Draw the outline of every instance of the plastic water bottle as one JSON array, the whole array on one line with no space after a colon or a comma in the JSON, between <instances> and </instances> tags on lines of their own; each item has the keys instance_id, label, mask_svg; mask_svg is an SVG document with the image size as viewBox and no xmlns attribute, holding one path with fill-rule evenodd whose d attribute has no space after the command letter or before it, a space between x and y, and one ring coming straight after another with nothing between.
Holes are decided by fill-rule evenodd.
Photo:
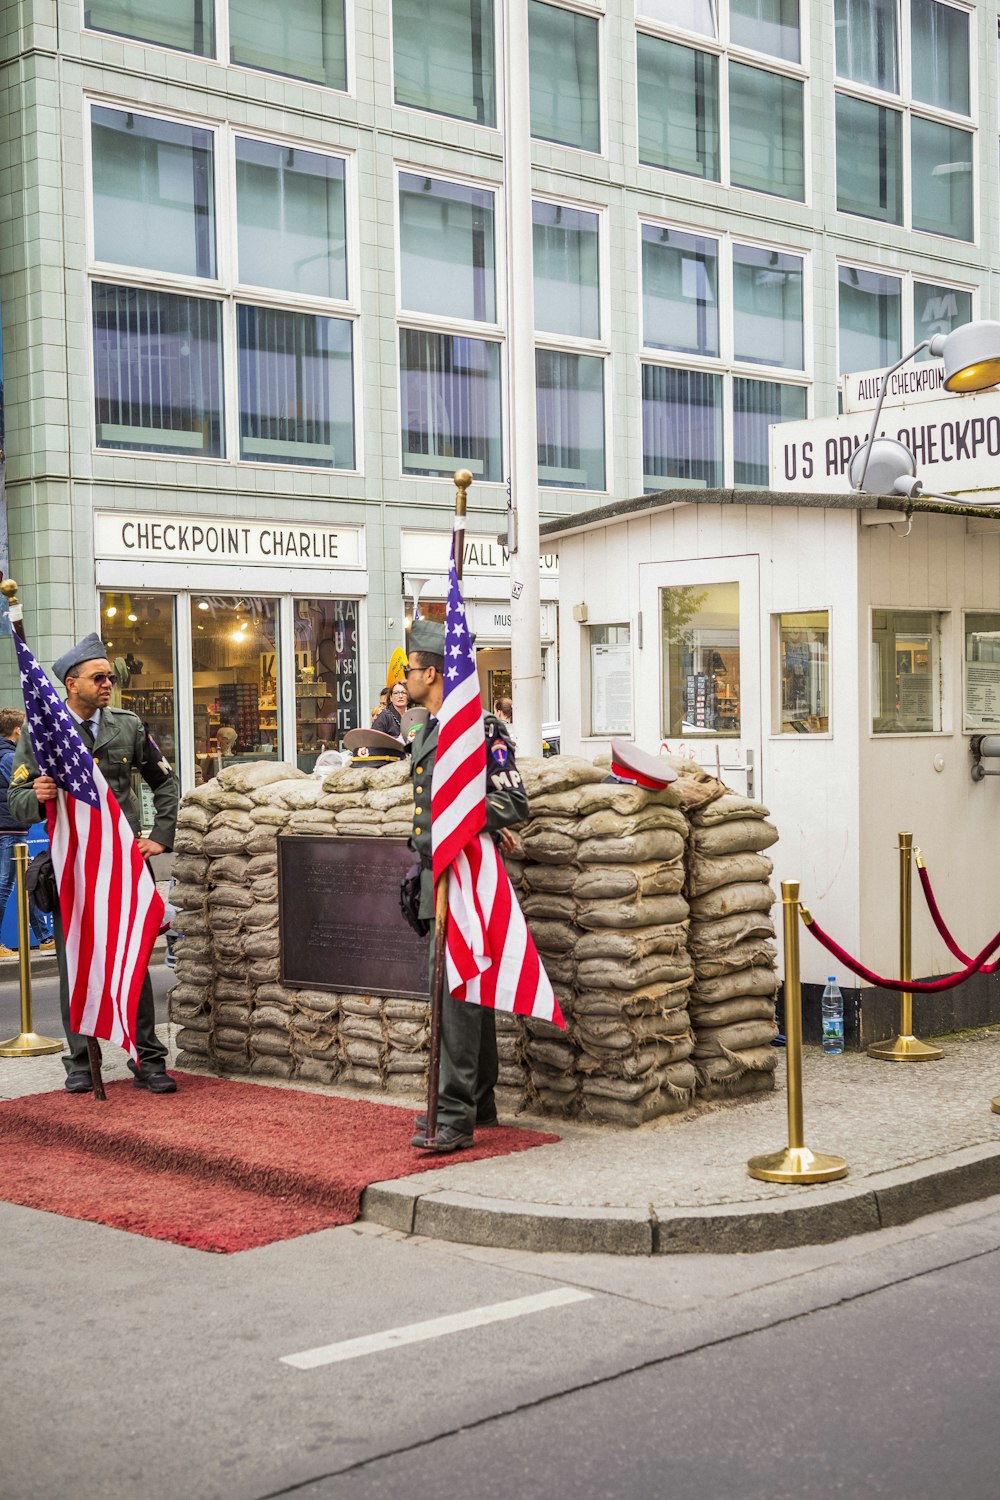
<instances>
[{"instance_id":1,"label":"plastic water bottle","mask_svg":"<svg viewBox=\"0 0 1000 1500\"><path fill-rule=\"evenodd\" d=\"M822 1048L824 1053L834 1055L844 1052L844 1021L843 996L834 976L829 976L822 998Z\"/></svg>"}]
</instances>

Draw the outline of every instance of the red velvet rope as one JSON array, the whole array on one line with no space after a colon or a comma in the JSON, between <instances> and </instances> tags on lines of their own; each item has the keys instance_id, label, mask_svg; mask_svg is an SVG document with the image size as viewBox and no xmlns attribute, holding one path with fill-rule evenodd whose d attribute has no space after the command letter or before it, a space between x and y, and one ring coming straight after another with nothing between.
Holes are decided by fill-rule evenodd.
<instances>
[{"instance_id":1,"label":"red velvet rope","mask_svg":"<svg viewBox=\"0 0 1000 1500\"><path fill-rule=\"evenodd\" d=\"M810 933L834 956L855 974L871 983L890 990L926 993L938 992L955 987L973 974L983 970L985 962L1000 946L1000 932L968 966L965 970L930 981L907 981L886 979L876 974L848 955L844 949L825 933L818 923L813 920L806 924Z\"/></svg>"},{"instance_id":2,"label":"red velvet rope","mask_svg":"<svg viewBox=\"0 0 1000 1500\"><path fill-rule=\"evenodd\" d=\"M973 961L958 945L944 921L932 889L929 873L924 865L918 865L917 870L929 912L939 934L952 955L965 965ZM990 974L1000 969L1000 961L984 965L980 972Z\"/></svg>"}]
</instances>

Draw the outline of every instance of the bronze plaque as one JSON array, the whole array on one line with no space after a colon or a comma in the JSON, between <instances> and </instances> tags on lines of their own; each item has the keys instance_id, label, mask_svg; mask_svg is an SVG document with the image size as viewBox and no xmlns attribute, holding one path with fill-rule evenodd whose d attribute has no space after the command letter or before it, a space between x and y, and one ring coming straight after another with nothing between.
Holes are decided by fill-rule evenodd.
<instances>
[{"instance_id":1,"label":"bronze plaque","mask_svg":"<svg viewBox=\"0 0 1000 1500\"><path fill-rule=\"evenodd\" d=\"M404 921L399 907L399 883L416 858L403 838L348 839L321 835L285 835L278 838L278 889L281 979L285 985L353 993L420 998L428 997L428 938L419 938Z\"/></svg>"}]
</instances>

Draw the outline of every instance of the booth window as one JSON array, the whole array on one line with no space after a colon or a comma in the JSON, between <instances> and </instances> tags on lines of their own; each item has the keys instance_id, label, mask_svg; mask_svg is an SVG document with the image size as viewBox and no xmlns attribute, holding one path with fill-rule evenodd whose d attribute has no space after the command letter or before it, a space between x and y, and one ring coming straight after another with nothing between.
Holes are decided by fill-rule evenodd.
<instances>
[{"instance_id":1,"label":"booth window","mask_svg":"<svg viewBox=\"0 0 1000 1500\"><path fill-rule=\"evenodd\" d=\"M777 649L775 655L778 673L775 734L826 734L829 730L830 665L829 660L829 613L825 610L778 614L774 618Z\"/></svg>"},{"instance_id":2,"label":"booth window","mask_svg":"<svg viewBox=\"0 0 1000 1500\"><path fill-rule=\"evenodd\" d=\"M229 0L230 57L233 63L284 75L340 90L347 88L344 0L281 0L280 5L271 0Z\"/></svg>"},{"instance_id":3,"label":"booth window","mask_svg":"<svg viewBox=\"0 0 1000 1500\"><path fill-rule=\"evenodd\" d=\"M530 129L533 137L595 153L601 150L599 51L599 23L597 19L536 0L528 0L530 96Z\"/></svg>"},{"instance_id":4,"label":"booth window","mask_svg":"<svg viewBox=\"0 0 1000 1500\"><path fill-rule=\"evenodd\" d=\"M277 600L245 596L193 596L191 600L192 676L194 713L193 736L197 780L208 780L228 763L282 759L278 688L279 678L277 647Z\"/></svg>"},{"instance_id":5,"label":"booth window","mask_svg":"<svg viewBox=\"0 0 1000 1500\"><path fill-rule=\"evenodd\" d=\"M586 626L589 673L589 735L596 736L627 735L632 734L632 674L630 628L628 624Z\"/></svg>"},{"instance_id":6,"label":"booth window","mask_svg":"<svg viewBox=\"0 0 1000 1500\"><path fill-rule=\"evenodd\" d=\"M970 613L965 614L964 629L964 729L979 732L1000 729L1000 613Z\"/></svg>"},{"instance_id":7,"label":"booth window","mask_svg":"<svg viewBox=\"0 0 1000 1500\"><path fill-rule=\"evenodd\" d=\"M488 126L496 124L496 89L494 51L494 10L492 0L437 0L432 7L419 0L392 0L392 41L395 103Z\"/></svg>"},{"instance_id":8,"label":"booth window","mask_svg":"<svg viewBox=\"0 0 1000 1500\"><path fill-rule=\"evenodd\" d=\"M740 731L740 703L739 584L731 582L665 587L660 593L663 683L661 701L661 733L668 738L707 736L736 738Z\"/></svg>"},{"instance_id":9,"label":"booth window","mask_svg":"<svg viewBox=\"0 0 1000 1500\"><path fill-rule=\"evenodd\" d=\"M877 609L872 612L872 724L874 734L939 732L942 727L942 687L941 640L943 615L939 612Z\"/></svg>"},{"instance_id":10,"label":"booth window","mask_svg":"<svg viewBox=\"0 0 1000 1500\"><path fill-rule=\"evenodd\" d=\"M295 599L294 604L294 625L296 736L297 764L300 770L311 771L320 752L338 747L346 731L367 724L368 715L359 713L359 679L358 604L352 600L321 600Z\"/></svg>"}]
</instances>

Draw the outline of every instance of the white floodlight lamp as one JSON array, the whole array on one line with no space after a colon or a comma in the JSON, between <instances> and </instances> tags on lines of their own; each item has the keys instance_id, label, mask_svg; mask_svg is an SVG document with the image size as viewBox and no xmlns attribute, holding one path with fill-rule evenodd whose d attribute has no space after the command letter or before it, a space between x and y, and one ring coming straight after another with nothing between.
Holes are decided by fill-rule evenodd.
<instances>
[{"instance_id":1,"label":"white floodlight lamp","mask_svg":"<svg viewBox=\"0 0 1000 1500\"><path fill-rule=\"evenodd\" d=\"M937 334L921 342L885 371L867 439L854 455L848 470L852 488L869 493L887 495L902 494L915 499L923 487L915 479L915 460L902 443L875 436L891 375L926 348L932 356L944 359L944 386L949 391L972 393L988 389L1000 383L1000 321L980 320L965 324L947 334ZM899 449L909 460L903 466Z\"/></svg>"}]
</instances>

